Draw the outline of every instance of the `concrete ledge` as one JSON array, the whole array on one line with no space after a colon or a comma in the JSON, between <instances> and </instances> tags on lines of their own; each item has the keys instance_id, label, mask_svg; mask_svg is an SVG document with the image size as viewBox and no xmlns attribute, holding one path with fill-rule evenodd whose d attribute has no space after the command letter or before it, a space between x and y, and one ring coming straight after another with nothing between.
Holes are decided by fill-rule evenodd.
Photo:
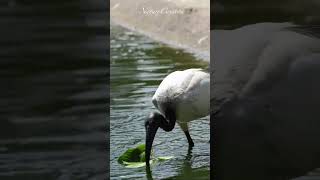
<instances>
[{"instance_id":1,"label":"concrete ledge","mask_svg":"<svg viewBox=\"0 0 320 180\"><path fill-rule=\"evenodd\" d=\"M170 45L176 47L184 49L190 52L194 53L202 59L208 61L210 60L210 0L110 0L110 8L111 20L112 22L133 30L144 34L156 40Z\"/></svg>"}]
</instances>

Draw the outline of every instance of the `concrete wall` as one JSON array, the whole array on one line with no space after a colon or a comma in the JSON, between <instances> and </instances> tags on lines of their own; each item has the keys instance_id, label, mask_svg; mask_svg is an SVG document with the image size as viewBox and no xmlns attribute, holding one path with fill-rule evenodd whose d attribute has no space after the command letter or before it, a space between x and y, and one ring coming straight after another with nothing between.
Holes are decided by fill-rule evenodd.
<instances>
[{"instance_id":1,"label":"concrete wall","mask_svg":"<svg viewBox=\"0 0 320 180\"><path fill-rule=\"evenodd\" d=\"M177 47L185 49L198 55L203 59L209 61L210 57L209 53L210 49L210 0L110 0L110 6L111 22L115 23L144 34L154 39L168 44Z\"/></svg>"}]
</instances>

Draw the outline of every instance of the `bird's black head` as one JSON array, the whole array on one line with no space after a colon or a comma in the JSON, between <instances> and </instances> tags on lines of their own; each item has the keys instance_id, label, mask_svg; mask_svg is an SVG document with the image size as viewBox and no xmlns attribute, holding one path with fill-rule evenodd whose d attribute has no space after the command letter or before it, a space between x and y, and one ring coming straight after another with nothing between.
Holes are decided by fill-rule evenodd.
<instances>
[{"instance_id":1,"label":"bird's black head","mask_svg":"<svg viewBox=\"0 0 320 180\"><path fill-rule=\"evenodd\" d=\"M146 164L148 168L150 166L149 161L150 161L150 157L152 146L153 141L157 131L159 127L166 131L170 131L174 128L176 119L175 118L174 111L167 110L166 112L166 116L168 119L168 120L161 114L158 112L152 112L148 117L145 122L146 136L146 149L145 153L146 159Z\"/></svg>"},{"instance_id":2,"label":"bird's black head","mask_svg":"<svg viewBox=\"0 0 320 180\"><path fill-rule=\"evenodd\" d=\"M146 165L149 166L150 157L152 146L153 141L157 131L160 126L161 122L164 121L165 121L165 119L160 113L156 112L152 112L148 117L145 122L146 136L146 149L145 153L146 159Z\"/></svg>"},{"instance_id":3,"label":"bird's black head","mask_svg":"<svg viewBox=\"0 0 320 180\"><path fill-rule=\"evenodd\" d=\"M165 118L159 113L157 112L154 112L150 113L150 114L145 121L145 127L146 131L150 128L154 126L159 126L160 128L161 120L162 122Z\"/></svg>"}]
</instances>

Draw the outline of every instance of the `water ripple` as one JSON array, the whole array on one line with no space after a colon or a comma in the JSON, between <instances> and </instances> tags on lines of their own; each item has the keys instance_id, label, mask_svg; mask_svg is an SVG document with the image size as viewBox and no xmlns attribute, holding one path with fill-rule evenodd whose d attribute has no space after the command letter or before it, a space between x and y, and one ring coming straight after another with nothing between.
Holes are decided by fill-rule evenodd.
<instances>
[{"instance_id":1,"label":"water ripple","mask_svg":"<svg viewBox=\"0 0 320 180\"><path fill-rule=\"evenodd\" d=\"M125 151L129 148L133 147L140 143L144 143L145 137L144 120L150 112L155 110L151 101L151 98L163 78L169 73L176 70L183 70L189 68L206 68L208 64L198 61L191 55L180 50L172 49L152 41L147 38L121 28L117 26L112 26L111 37L111 112L110 120L111 138L111 148L110 152L111 158L111 179L146 179L144 168L132 169L126 169L117 163L117 158ZM153 174L154 178L159 179L174 176L182 173L181 170L186 166L184 163L188 149L187 141L185 136L181 129L177 126L172 132L167 133L160 129L157 134L154 143L154 151L157 156L167 156L174 155L174 159L157 166L153 168ZM192 152L192 156L190 168L208 167L210 158L209 133L210 135L208 116L199 120L192 122L190 132L195 142L195 146Z\"/></svg>"}]
</instances>

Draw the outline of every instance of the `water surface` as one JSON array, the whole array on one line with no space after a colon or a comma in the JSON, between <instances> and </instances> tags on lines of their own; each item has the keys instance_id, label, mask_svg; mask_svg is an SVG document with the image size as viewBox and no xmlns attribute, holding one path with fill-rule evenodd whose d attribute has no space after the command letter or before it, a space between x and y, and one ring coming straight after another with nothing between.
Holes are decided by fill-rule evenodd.
<instances>
[{"instance_id":1,"label":"water surface","mask_svg":"<svg viewBox=\"0 0 320 180\"><path fill-rule=\"evenodd\" d=\"M129 148L134 147L138 144L145 143L145 136L144 121L150 112L155 111L151 98L163 78L171 72L191 68L207 68L208 64L181 50L171 48L143 36L117 26L111 25L111 58L110 71L111 75L110 80L111 85L110 96L111 97L110 104L110 173L111 179L146 179L145 168L129 169L124 167L117 162L118 157ZM187 179L192 178L192 174L202 172L201 176L205 179L209 179L209 174L210 146L208 142L210 133L209 124L209 116L192 122L190 126L190 132L196 146L188 154L188 145L187 140L183 132L178 126L171 132L166 132L159 130L155 138L154 145L155 156L173 156L175 158L152 167L153 175L154 179L170 178L171 179Z\"/></svg>"},{"instance_id":2,"label":"water surface","mask_svg":"<svg viewBox=\"0 0 320 180\"><path fill-rule=\"evenodd\" d=\"M108 44L106 22L106 3L102 0L79 1L73 0L66 2L51 0L44 1L32 0L9 0L0 3L1 10L0 53L1 57L0 76L1 83L0 96L0 179L8 179L12 180L29 179L35 180L39 179L58 180L72 179L76 180L107 179L108 175L108 164L106 131L108 123L108 75Z\"/></svg>"}]
</instances>

